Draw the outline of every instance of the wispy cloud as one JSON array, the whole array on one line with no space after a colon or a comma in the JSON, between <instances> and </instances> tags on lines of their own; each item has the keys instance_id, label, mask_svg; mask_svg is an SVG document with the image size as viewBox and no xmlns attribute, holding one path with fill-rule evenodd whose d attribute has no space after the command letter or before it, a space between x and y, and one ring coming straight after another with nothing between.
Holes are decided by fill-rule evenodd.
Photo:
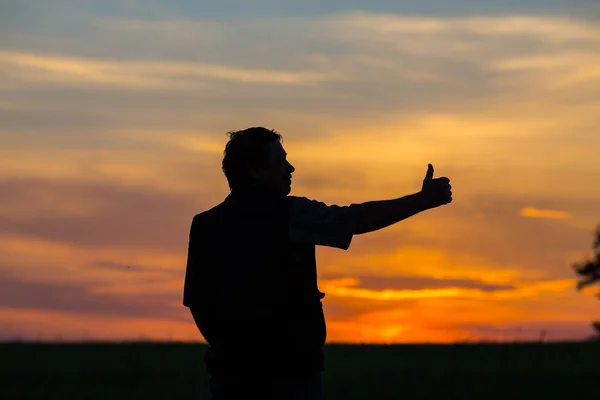
<instances>
[{"instance_id":1,"label":"wispy cloud","mask_svg":"<svg viewBox=\"0 0 600 400\"><path fill-rule=\"evenodd\" d=\"M109 85L124 88L194 90L202 88L206 80L212 79L251 84L299 85L313 85L317 83L344 78L338 74L306 71L281 71L275 70L242 68L198 62L135 61L113 60L97 60L89 58L67 57L48 54L37 54L2 51L0 55L0 62L11 77L24 80L29 83L36 82L48 84L54 83L58 84L75 83L86 85Z\"/></svg>"},{"instance_id":2,"label":"wispy cloud","mask_svg":"<svg viewBox=\"0 0 600 400\"><path fill-rule=\"evenodd\" d=\"M331 276L327 275L320 277L325 282L338 284L342 286L350 286L373 290L398 289L420 290L425 289L437 289L454 288L475 289L489 292L494 291L515 289L514 285L489 283L477 280L461 279L440 279L411 275L398 276L364 275L359 274L352 277Z\"/></svg>"},{"instance_id":3,"label":"wispy cloud","mask_svg":"<svg viewBox=\"0 0 600 400\"><path fill-rule=\"evenodd\" d=\"M524 208L520 210L520 215L526 217L548 219L566 219L570 218L570 213L564 211L556 210L540 209L530 207Z\"/></svg>"},{"instance_id":4,"label":"wispy cloud","mask_svg":"<svg viewBox=\"0 0 600 400\"><path fill-rule=\"evenodd\" d=\"M388 36L403 34L472 34L480 36L503 37L534 38L554 43L578 42L582 41L594 43L600 42L600 30L594 23L552 16L524 16L520 15L492 17L483 15L470 17L431 17L413 16L359 12L351 12L334 16L331 21L335 26L348 31L361 32L371 32L381 38Z\"/></svg>"},{"instance_id":5,"label":"wispy cloud","mask_svg":"<svg viewBox=\"0 0 600 400\"><path fill-rule=\"evenodd\" d=\"M0 234L21 235L85 247L126 248L144 248L155 245L164 248L181 249L182 240L185 244L192 218L201 204L190 196L170 194L155 190L140 190L125 186L119 187L114 184L87 184L57 183L38 181L15 180L11 181L0 181L0 193L7 193L0 215ZM68 204L79 201L83 203L67 207L60 198Z\"/></svg>"},{"instance_id":6,"label":"wispy cloud","mask_svg":"<svg viewBox=\"0 0 600 400\"><path fill-rule=\"evenodd\" d=\"M170 302L177 299L177 295L161 293L157 288L139 283L134 286L137 291L113 293L98 290L97 285L90 285L84 286L65 283L41 282L35 282L19 279L8 275L0 271L0 306L20 309L55 310L80 314L98 314L106 316L153 317L184 318L183 310L171 306Z\"/></svg>"},{"instance_id":7,"label":"wispy cloud","mask_svg":"<svg viewBox=\"0 0 600 400\"><path fill-rule=\"evenodd\" d=\"M558 292L573 288L575 279L564 279L517 285L517 288L500 288L496 290L486 290L459 286L451 283L446 287L414 289L387 289L379 290L357 287L359 280L354 278L335 280L321 282L321 290L336 296L362 298L374 300L432 299L437 298L482 299L480 300L531 298L545 291Z\"/></svg>"}]
</instances>

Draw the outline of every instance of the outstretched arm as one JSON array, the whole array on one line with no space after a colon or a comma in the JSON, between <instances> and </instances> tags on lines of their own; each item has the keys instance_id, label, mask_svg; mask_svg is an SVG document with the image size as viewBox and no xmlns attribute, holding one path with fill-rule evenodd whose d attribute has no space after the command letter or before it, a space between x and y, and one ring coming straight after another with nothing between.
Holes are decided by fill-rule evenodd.
<instances>
[{"instance_id":1,"label":"outstretched arm","mask_svg":"<svg viewBox=\"0 0 600 400\"><path fill-rule=\"evenodd\" d=\"M351 243L353 235L361 234L378 230L393 224L425 210L437 207L451 202L451 188L447 177L433 179L433 168L430 164L420 192L392 200L373 201L362 203L353 203L348 206L328 205L322 202L301 197L295 197L291 211L290 226L290 234L292 241L305 242L347 250Z\"/></svg>"},{"instance_id":2,"label":"outstretched arm","mask_svg":"<svg viewBox=\"0 0 600 400\"><path fill-rule=\"evenodd\" d=\"M355 234L362 234L375 231L386 227L426 210L450 203L452 199L451 187L449 183L449 179L445 177L433 179L433 166L429 164L427 173L420 192L391 200L372 201L358 204L354 204L351 206L355 221Z\"/></svg>"},{"instance_id":3,"label":"outstretched arm","mask_svg":"<svg viewBox=\"0 0 600 400\"><path fill-rule=\"evenodd\" d=\"M356 225L355 235L358 235L379 230L394 224L427 209L421 192L395 199L387 200L373 201L352 205L353 213L355 215Z\"/></svg>"}]
</instances>

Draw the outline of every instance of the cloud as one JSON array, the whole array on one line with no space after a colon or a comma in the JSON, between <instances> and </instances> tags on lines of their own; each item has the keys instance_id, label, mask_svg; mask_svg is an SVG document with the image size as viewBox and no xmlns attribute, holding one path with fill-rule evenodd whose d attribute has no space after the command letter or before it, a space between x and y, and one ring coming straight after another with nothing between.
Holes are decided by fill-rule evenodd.
<instances>
[{"instance_id":1,"label":"cloud","mask_svg":"<svg viewBox=\"0 0 600 400\"><path fill-rule=\"evenodd\" d=\"M445 34L460 33L480 36L503 37L535 38L553 43L578 42L582 41L595 43L600 41L600 30L594 23L583 21L544 15L528 16L522 15L490 17L486 16L452 17L428 17L370 13L366 12L351 12L339 14L332 19L340 30L351 30L357 33L370 32L380 37L402 34Z\"/></svg>"},{"instance_id":2,"label":"cloud","mask_svg":"<svg viewBox=\"0 0 600 400\"><path fill-rule=\"evenodd\" d=\"M571 131L584 141L582 125L591 124L598 111L594 47L600 37L597 28L584 19L550 16L447 17L359 12L330 14L319 18L241 18L235 21L164 17L150 20L85 17L88 26L77 42L56 34L54 43L40 45L42 38L12 39L0 54L5 74L24 78L11 80L28 88L12 87L0 100L7 110L0 113L13 141L33 142L24 132L39 136L40 129L60 137L63 131L84 132L97 137L114 130L162 128L166 134L178 129L227 131L230 125L245 125L252 121L269 121L301 137L314 129L313 138L346 132L393 130L411 132L424 121L453 117L454 123L440 125L441 132L464 132L469 129L481 135L493 129L499 135L518 131L520 136ZM418 129L421 136L432 133Z\"/></svg>"},{"instance_id":3,"label":"cloud","mask_svg":"<svg viewBox=\"0 0 600 400\"><path fill-rule=\"evenodd\" d=\"M158 268L154 266L143 265L135 264L128 264L111 261L101 260L93 262L92 266L103 269L106 269L118 271L126 271L128 270L134 272L149 272L156 273L162 275L175 275L179 276L179 271L175 271L169 268Z\"/></svg>"},{"instance_id":4,"label":"cloud","mask_svg":"<svg viewBox=\"0 0 600 400\"><path fill-rule=\"evenodd\" d=\"M157 19L109 18L96 15L91 17L90 25L94 28L103 31L107 34L112 33L118 33L124 36L124 40L139 39L145 36L151 36L155 39L162 39L171 43L176 41L181 45L192 45L196 46L219 45L226 39L227 29L227 25L222 21L181 17L166 19ZM155 43L153 44L161 47L167 43Z\"/></svg>"},{"instance_id":5,"label":"cloud","mask_svg":"<svg viewBox=\"0 0 600 400\"><path fill-rule=\"evenodd\" d=\"M415 307L420 300L416 299L388 300L375 300L355 297L339 296L334 293L326 293L326 297L323 301L323 307L325 315L327 319L328 327L332 323L346 321L351 321L362 315L372 313L377 311L404 310L409 310Z\"/></svg>"},{"instance_id":6,"label":"cloud","mask_svg":"<svg viewBox=\"0 0 600 400\"><path fill-rule=\"evenodd\" d=\"M0 217L0 232L4 234L21 235L86 247L141 249L151 248L182 252L186 251L190 224L193 216L209 206L204 200L159 191L146 187L128 187L114 183L108 184L45 181L38 179L14 179L0 181L0 197L3 198Z\"/></svg>"},{"instance_id":7,"label":"cloud","mask_svg":"<svg viewBox=\"0 0 600 400\"><path fill-rule=\"evenodd\" d=\"M486 295L482 293L478 299L466 297L426 297L408 300L384 300L374 296L353 297L346 292L343 296L328 292L325 298L325 303L333 301L342 305L349 301L351 305L360 302L364 307L350 317L329 320L328 331L337 340L356 342L399 342L403 343L450 342L469 340L499 340L498 332L491 329L484 332L477 329L476 326L514 328L513 333L519 327L530 332L534 331L538 338L541 329L550 328L548 338L554 340L569 337L568 329L563 329L560 335L553 327L562 324L572 328L573 337L577 337L583 330L591 333L589 322L597 311L597 300L592 296L580 297L572 286L573 282L554 280L521 285L509 296L496 297L491 293ZM405 301L412 301L409 307L405 307ZM394 302L399 302L398 308L393 307Z\"/></svg>"},{"instance_id":8,"label":"cloud","mask_svg":"<svg viewBox=\"0 0 600 400\"><path fill-rule=\"evenodd\" d=\"M4 329L0 332L0 340L35 341L47 341L51 342L72 341L139 341L155 340L159 341L170 340L199 342L201 337L189 313L185 321L167 318L124 316L89 314L81 314L41 309L33 309L0 307L0 320Z\"/></svg>"},{"instance_id":9,"label":"cloud","mask_svg":"<svg viewBox=\"0 0 600 400\"><path fill-rule=\"evenodd\" d=\"M107 85L132 89L161 90L197 90L203 87L205 79L215 79L235 82L239 84L268 84L291 85L314 84L336 78L322 73L303 71L252 70L223 65L214 65L200 62L190 63L153 61L96 60L52 55L21 53L0 51L0 63L4 64L4 70L14 79L19 79L28 82L27 86L34 82L62 85L72 83L83 85Z\"/></svg>"},{"instance_id":10,"label":"cloud","mask_svg":"<svg viewBox=\"0 0 600 400\"><path fill-rule=\"evenodd\" d=\"M538 208L527 207L529 208L524 208L520 210L520 215L526 217L536 218L555 219L566 219L570 218L570 214L568 212L556 210L536 209Z\"/></svg>"},{"instance_id":11,"label":"cloud","mask_svg":"<svg viewBox=\"0 0 600 400\"><path fill-rule=\"evenodd\" d=\"M430 299L452 298L469 299L504 299L534 297L541 291L561 291L573 287L574 280L565 279L561 280L543 281L514 286L505 285L490 289L490 287L473 287L458 285L456 281L450 281L446 284L439 287L429 287L405 289L401 287L389 287L381 289L374 289L358 285L360 280L356 278L347 278L329 281L325 280L320 283L321 291L329 292L336 296L347 297L354 297L363 299L378 300Z\"/></svg>"},{"instance_id":12,"label":"cloud","mask_svg":"<svg viewBox=\"0 0 600 400\"><path fill-rule=\"evenodd\" d=\"M179 299L179 293L161 293L154 290L137 293L96 293L94 284L87 285L49 282L24 280L3 272L4 266L0 270L0 303L4 307L19 309L31 309L51 311L58 311L79 314L109 316L143 317L154 318L166 318L176 320L188 320L184 307L178 308L173 306Z\"/></svg>"},{"instance_id":13,"label":"cloud","mask_svg":"<svg viewBox=\"0 0 600 400\"><path fill-rule=\"evenodd\" d=\"M466 196L446 207L425 212L376 232L355 236L348 252L338 252L324 248L319 248L319 269L324 279L331 276L359 277L364 276L419 276L433 280L429 282L413 282L432 285L422 287L439 288L434 282L438 279L442 286L446 280L455 280L459 287L467 284L464 280L470 281L474 284L466 287L477 288L476 282L500 286L534 282L540 280L574 278L570 265L588 251L597 217L596 198L583 198L557 199L551 195L521 196L507 192L503 194L485 193ZM590 215L585 224L578 223L576 218L553 220L520 217L519 212L524 204L539 204L542 208L578 210L577 215ZM390 279L388 288L412 288L410 279L405 282ZM385 288L385 282L370 282L365 288ZM452 188L466 186L468 181L457 178Z\"/></svg>"},{"instance_id":14,"label":"cloud","mask_svg":"<svg viewBox=\"0 0 600 400\"><path fill-rule=\"evenodd\" d=\"M431 289L454 288L478 289L487 292L515 289L514 285L505 285L491 284L475 280L461 279L438 279L411 275L401 276L390 276L360 275L352 276L348 281L344 281L342 276L330 275L325 275L320 277L326 282L330 282L345 283L349 286L353 286L365 289L375 290L396 289L407 289L412 290Z\"/></svg>"}]
</instances>

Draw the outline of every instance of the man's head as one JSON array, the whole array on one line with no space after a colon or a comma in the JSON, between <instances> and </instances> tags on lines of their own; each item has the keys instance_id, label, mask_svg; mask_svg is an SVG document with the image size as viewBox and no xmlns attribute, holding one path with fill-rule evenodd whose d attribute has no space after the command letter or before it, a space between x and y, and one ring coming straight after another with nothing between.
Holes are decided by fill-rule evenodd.
<instances>
[{"instance_id":1,"label":"man's head","mask_svg":"<svg viewBox=\"0 0 600 400\"><path fill-rule=\"evenodd\" d=\"M281 144L283 137L275 131L262 127L254 127L227 133L230 139L225 148L222 168L228 181L230 189L241 192L252 190L264 190L288 195L291 190L291 176L295 169L286 159L286 153Z\"/></svg>"}]
</instances>

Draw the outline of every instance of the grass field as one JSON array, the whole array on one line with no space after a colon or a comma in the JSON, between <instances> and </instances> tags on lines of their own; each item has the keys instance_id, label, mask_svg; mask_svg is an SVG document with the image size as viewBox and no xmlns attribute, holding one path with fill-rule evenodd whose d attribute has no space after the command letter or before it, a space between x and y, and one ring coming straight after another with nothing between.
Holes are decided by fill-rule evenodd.
<instances>
[{"instance_id":1,"label":"grass field","mask_svg":"<svg viewBox=\"0 0 600 400\"><path fill-rule=\"evenodd\" d=\"M326 370L324 374L324 383L327 399L560 399L600 399L600 343L562 343L558 344L471 344L447 345L326 345L325 350ZM203 363L205 346L201 344L162 343L86 344L50 344L0 343L0 399L208 399L207 377Z\"/></svg>"}]
</instances>

